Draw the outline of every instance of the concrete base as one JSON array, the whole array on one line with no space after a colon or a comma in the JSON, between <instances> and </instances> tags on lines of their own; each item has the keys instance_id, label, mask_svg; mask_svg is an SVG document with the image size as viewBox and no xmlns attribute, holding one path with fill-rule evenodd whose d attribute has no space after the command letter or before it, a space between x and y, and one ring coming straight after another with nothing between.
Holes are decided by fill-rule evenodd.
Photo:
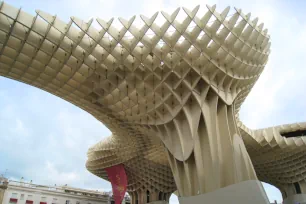
<instances>
[{"instance_id":1,"label":"concrete base","mask_svg":"<svg viewBox=\"0 0 306 204\"><path fill-rule=\"evenodd\" d=\"M284 199L283 204L306 204L306 194L297 194L295 195L287 197L289 198Z\"/></svg>"},{"instance_id":2,"label":"concrete base","mask_svg":"<svg viewBox=\"0 0 306 204\"><path fill-rule=\"evenodd\" d=\"M204 204L208 203L219 204L241 204L245 203L250 204L269 204L269 201L261 183L261 182L253 180L248 180L250 181L246 181L219 189L213 192L196 196L186 197L179 197L180 204Z\"/></svg>"}]
</instances>

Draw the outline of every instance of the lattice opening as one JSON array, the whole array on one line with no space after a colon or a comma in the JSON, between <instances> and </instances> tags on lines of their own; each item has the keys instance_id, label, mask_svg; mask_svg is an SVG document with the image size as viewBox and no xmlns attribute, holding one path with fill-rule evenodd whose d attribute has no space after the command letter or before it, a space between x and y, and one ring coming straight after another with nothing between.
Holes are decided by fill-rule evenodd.
<instances>
[{"instance_id":1,"label":"lattice opening","mask_svg":"<svg viewBox=\"0 0 306 204\"><path fill-rule=\"evenodd\" d=\"M288 138L295 137L301 137L306 136L306 129L302 130L298 130L289 132L281 132L280 134L284 137Z\"/></svg>"}]
</instances>

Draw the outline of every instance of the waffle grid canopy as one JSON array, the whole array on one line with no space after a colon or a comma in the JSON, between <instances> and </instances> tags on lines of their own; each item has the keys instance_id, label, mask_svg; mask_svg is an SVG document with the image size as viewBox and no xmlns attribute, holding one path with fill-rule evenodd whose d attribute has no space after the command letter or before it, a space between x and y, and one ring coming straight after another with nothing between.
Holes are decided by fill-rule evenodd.
<instances>
[{"instance_id":1,"label":"waffle grid canopy","mask_svg":"<svg viewBox=\"0 0 306 204\"><path fill-rule=\"evenodd\" d=\"M252 130L248 128L240 122L239 123L240 132L253 163L259 180L269 183L277 187L281 192L284 199L298 193L296 189L296 185L299 185L302 193L306 193L305 178L305 157L306 137L302 134L296 135L298 136L288 138L283 136L287 133L306 132L306 123L296 123L277 126L256 130Z\"/></svg>"},{"instance_id":2,"label":"waffle grid canopy","mask_svg":"<svg viewBox=\"0 0 306 204\"><path fill-rule=\"evenodd\" d=\"M257 178L247 155L241 161L237 161L236 156L228 159L220 149L227 149L227 144L233 146L232 141L237 141L237 147L242 151L237 154L246 155L244 145L238 136L233 135L240 135L236 122L237 114L242 103L265 67L270 51L270 38L262 24L258 24L258 18L252 19L250 14L244 15L240 9L235 9L233 14L229 15L230 7L225 8L220 14L216 10L216 6L207 6L207 12L203 16L198 15L199 5L192 10L178 8L171 14L157 12L151 18L141 15L142 25L135 23L135 16L127 20L119 17L120 27L114 25L114 18L107 21L97 19L100 29L94 28L92 18L88 23L73 16L68 23L62 21L57 17L38 10L34 16L2 2L0 6L0 75L37 87L64 99L88 112L108 127L112 132L112 136L89 148L86 166L89 171L98 176L108 180L104 168L123 163L128 176L128 191L132 193L149 191L151 197L168 198L171 193L177 189L181 195L193 195L208 192L246 179ZM256 169L264 176L266 164L262 164L256 153L265 148L257 138L262 137L259 131L251 132L239 122L239 128ZM248 174L235 177L222 172L222 158L244 165ZM211 178L219 178L214 182L192 185L196 177L201 181L208 177L209 173L201 173L201 166L214 159L221 162ZM160 26L156 22L157 17L163 18L163 22ZM179 21L177 17L180 12L185 16ZM204 135L208 135L209 140L203 141ZM203 151L210 152L206 158ZM235 172L229 170L228 174Z\"/></svg>"}]
</instances>

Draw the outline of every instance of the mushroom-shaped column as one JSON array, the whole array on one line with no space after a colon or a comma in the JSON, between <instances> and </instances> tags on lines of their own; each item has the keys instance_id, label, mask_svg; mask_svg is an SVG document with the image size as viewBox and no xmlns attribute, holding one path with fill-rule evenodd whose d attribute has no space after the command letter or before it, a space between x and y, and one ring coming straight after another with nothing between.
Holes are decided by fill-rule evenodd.
<instances>
[{"instance_id":1,"label":"mushroom-shaped column","mask_svg":"<svg viewBox=\"0 0 306 204\"><path fill-rule=\"evenodd\" d=\"M154 124L149 124L150 129L161 138L167 150L169 161L182 203L201 203L205 201L216 203L231 200L235 203L247 202L252 193L260 193L256 197L260 199L253 202L258 203L268 202L261 185L258 181L253 166L237 128L235 116L242 102L258 78L264 67L268 58L270 44L267 30L263 30L263 24L257 25L258 19L250 20L250 14L245 15L237 8L235 13L228 17L229 7L221 13L217 13L214 7L208 7L208 12L201 18L196 17L197 7L192 11L184 9L188 16L181 25L175 20L176 12L171 15L164 14L167 21L172 25L175 30L172 36L181 35L190 46L181 58L176 49L177 43L168 55L178 59L167 64L171 70L167 81L166 91L160 95L170 95L159 110L158 114L164 117L161 123L157 119ZM174 37L164 37L164 41L172 45ZM218 199L214 193L220 189L224 196ZM186 25L191 22L195 25L194 29L189 31ZM238 193L233 195L228 192L234 191Z\"/></svg>"},{"instance_id":2,"label":"mushroom-shaped column","mask_svg":"<svg viewBox=\"0 0 306 204\"><path fill-rule=\"evenodd\" d=\"M104 169L117 164L123 164L127 175L128 181L127 190L131 198L131 204L137 204L152 203L161 204L168 203L172 193L176 188L170 167L168 165L167 156L160 143L150 144L148 139L143 145L140 141L137 142L132 139L128 139L128 141L120 141L120 137L114 135L97 144L88 150L88 160L86 166L88 170L94 174L107 180L109 180Z\"/></svg>"},{"instance_id":3,"label":"mushroom-shaped column","mask_svg":"<svg viewBox=\"0 0 306 204\"><path fill-rule=\"evenodd\" d=\"M177 189L182 202L196 203L196 201L184 201L184 197L190 197L215 191L227 187L232 189L222 191L227 204L232 197L235 203L247 202L240 198L250 196L243 190L252 188L259 191L257 182L253 185L238 183L257 179L256 175L237 128L235 116L242 102L261 73L268 58L270 45L267 30L263 30L263 24L257 25L258 19L250 20L250 14L244 15L238 8L230 15L228 7L221 13L216 13L216 6L210 7L203 17L198 15L199 6L192 10L185 9L177 9L170 15L164 12L157 21L158 12L150 18L141 15L142 23L134 23L136 16L128 20L119 17L120 26L114 26L113 19L107 21L97 20L101 27L99 31L93 24L93 20L86 22L73 16L66 24L56 16L38 10L35 17L4 3L0 3L0 75L32 85L56 95L74 104L90 113L109 128L113 134L112 142L96 146L89 151L88 169L93 173L106 179L104 168L123 163L128 176L128 192L143 192L138 195L150 195L154 198L157 191L167 195ZM224 202L215 200L221 197L210 194L214 199L213 203ZM238 198L225 192L237 191ZM201 203L206 200L203 196Z\"/></svg>"},{"instance_id":4,"label":"mushroom-shaped column","mask_svg":"<svg viewBox=\"0 0 306 204\"><path fill-rule=\"evenodd\" d=\"M238 8L233 14L229 15L229 6L221 13L216 12L216 6L208 7L207 13L201 17L196 16L199 6L191 11L184 8L184 19L180 23L176 20L180 10L176 10L170 15L162 11L164 22L162 26L155 24L156 14L149 18L141 16L144 26L140 29L133 25L134 17L129 20L119 19L124 27L119 31L112 25L112 21L108 22L97 20L103 28L114 40L114 44L110 44L111 48L120 45L118 49L114 49L105 65L106 69L97 76L97 86L105 87L100 96L94 94L92 100L97 101L107 107L121 119L134 136L128 136L128 131L117 136L126 139L139 135L138 146L146 146L159 138L163 142L179 195L182 203L210 202L212 198L215 203L232 200L236 203L248 202L252 193L257 193L255 203L262 203L267 201L261 186L258 182L253 166L237 128L235 116L241 104L261 73L268 59L270 45L267 30L263 30L263 24L257 25L258 19L250 20L250 14L244 15ZM144 203L148 188L144 187L135 196ZM224 196L218 202L214 192L221 189ZM130 42L123 37L129 32L132 36ZM141 152L141 158L146 158L147 148ZM237 196L227 193L233 191L237 192Z\"/></svg>"}]
</instances>

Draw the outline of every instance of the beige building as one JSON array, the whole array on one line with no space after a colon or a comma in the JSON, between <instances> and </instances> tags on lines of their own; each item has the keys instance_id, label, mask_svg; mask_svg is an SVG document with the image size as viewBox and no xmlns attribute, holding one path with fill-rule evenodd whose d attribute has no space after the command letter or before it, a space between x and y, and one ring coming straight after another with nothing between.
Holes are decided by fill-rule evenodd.
<instances>
[{"instance_id":1,"label":"beige building","mask_svg":"<svg viewBox=\"0 0 306 204\"><path fill-rule=\"evenodd\" d=\"M113 204L114 202L111 194L107 192L102 192L90 190L75 188L67 186L53 186L39 185L31 183L27 183L22 181L12 181L4 180L7 182L3 182L1 191L2 195L1 202L0 204ZM122 204L130 204L129 197L127 197L123 200Z\"/></svg>"},{"instance_id":2,"label":"beige building","mask_svg":"<svg viewBox=\"0 0 306 204\"><path fill-rule=\"evenodd\" d=\"M108 180L105 168L120 164L124 164L128 179L127 189L132 199L132 204L155 203L167 203L171 194L177 190L180 203L255 203L268 203L267 197L259 180L271 183L280 188L286 203L305 202L304 177L304 150L305 146L303 132L306 128L295 124L284 130L278 127L262 130L250 130L239 121L238 115L240 107L265 67L270 51L270 38L267 31L258 20L236 8L230 12L230 7L218 12L215 6L207 6L206 13L202 15L198 14L199 5L192 10L179 8L170 14L164 12L156 13L152 17L140 16L141 24L136 23L135 16L129 19L118 18L121 26L116 26L113 18L107 21L97 18L100 27L93 26L93 19L86 21L73 17L67 22L63 22L59 17L37 10L35 16L2 2L0 8L0 75L32 85L64 99L88 112L108 127L112 131L113 135L90 148L88 154L87 169L95 175Z\"/></svg>"}]
</instances>

